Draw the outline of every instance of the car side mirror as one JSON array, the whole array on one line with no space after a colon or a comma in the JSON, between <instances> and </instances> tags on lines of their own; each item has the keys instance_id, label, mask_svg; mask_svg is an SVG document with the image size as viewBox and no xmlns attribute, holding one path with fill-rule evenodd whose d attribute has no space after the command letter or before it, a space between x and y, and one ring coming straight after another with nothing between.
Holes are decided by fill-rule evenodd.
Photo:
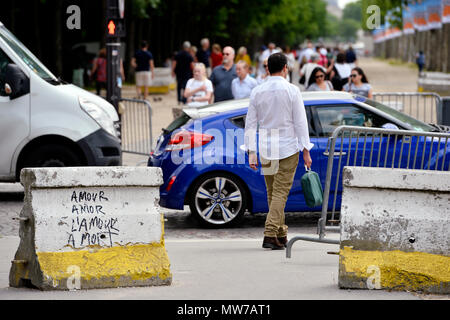
<instances>
[{"instance_id":1,"label":"car side mirror","mask_svg":"<svg viewBox=\"0 0 450 320\"><path fill-rule=\"evenodd\" d=\"M7 95L9 95L10 99L15 99L27 94L30 92L30 83L29 79L23 71L15 64L10 63L6 66L5 71L5 85L4 90Z\"/></svg>"}]
</instances>

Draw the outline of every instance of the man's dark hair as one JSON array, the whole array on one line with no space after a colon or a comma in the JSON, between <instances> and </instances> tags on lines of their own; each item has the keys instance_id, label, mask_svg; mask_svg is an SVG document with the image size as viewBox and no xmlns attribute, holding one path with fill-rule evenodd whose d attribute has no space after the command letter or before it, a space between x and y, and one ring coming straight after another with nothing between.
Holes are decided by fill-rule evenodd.
<instances>
[{"instance_id":1,"label":"man's dark hair","mask_svg":"<svg viewBox=\"0 0 450 320\"><path fill-rule=\"evenodd\" d=\"M285 55L284 54L279 52L280 53L275 53L270 55L268 59L268 65L269 73L272 74L277 73L282 71L285 65L287 65L287 59Z\"/></svg>"},{"instance_id":2,"label":"man's dark hair","mask_svg":"<svg viewBox=\"0 0 450 320\"><path fill-rule=\"evenodd\" d=\"M339 63L345 63L346 59L345 61L346 58L344 53L341 52L337 54L336 62Z\"/></svg>"},{"instance_id":3,"label":"man's dark hair","mask_svg":"<svg viewBox=\"0 0 450 320\"><path fill-rule=\"evenodd\" d=\"M148 46L148 42L144 40L142 41L141 42L141 48L149 47Z\"/></svg>"}]
</instances>

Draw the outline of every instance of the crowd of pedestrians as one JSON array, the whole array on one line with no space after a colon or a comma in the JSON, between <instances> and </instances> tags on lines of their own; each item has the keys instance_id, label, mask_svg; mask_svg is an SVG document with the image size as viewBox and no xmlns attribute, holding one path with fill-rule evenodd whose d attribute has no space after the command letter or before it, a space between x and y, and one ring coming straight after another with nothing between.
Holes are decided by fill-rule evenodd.
<instances>
[{"instance_id":1,"label":"crowd of pedestrians","mask_svg":"<svg viewBox=\"0 0 450 320\"><path fill-rule=\"evenodd\" d=\"M236 53L234 47L228 46L223 47L216 43L211 44L208 38L202 38L198 48L187 41L183 43L180 51L174 54L173 58L168 61L167 65L171 67L172 75L176 79L178 104L188 107L199 107L212 103L226 100L248 98L255 87L266 81L270 75L267 65L268 58L275 53L281 53L285 55L287 63L287 69L286 80L292 83L294 78L294 73L298 72L300 91L346 91L365 96L370 98L372 94L372 89L362 69L358 67L357 55L350 45L346 51L336 48L326 48L322 45L314 46L310 40L303 49L292 50L288 47L283 48L277 47L275 43L271 42L266 46L262 45L252 58L246 47L240 46ZM154 77L153 55L148 50L148 44L144 41L140 50L136 52L132 62L136 72L136 81L138 92L144 86L144 93Z\"/></svg>"},{"instance_id":2,"label":"crowd of pedestrians","mask_svg":"<svg viewBox=\"0 0 450 320\"><path fill-rule=\"evenodd\" d=\"M306 48L300 51L298 60L300 67L300 82L303 90L310 91L345 91L372 98L372 89L362 69L357 66L358 62L356 54L351 45L345 51L338 48L331 49L320 46L314 47L312 42L308 42Z\"/></svg>"}]
</instances>

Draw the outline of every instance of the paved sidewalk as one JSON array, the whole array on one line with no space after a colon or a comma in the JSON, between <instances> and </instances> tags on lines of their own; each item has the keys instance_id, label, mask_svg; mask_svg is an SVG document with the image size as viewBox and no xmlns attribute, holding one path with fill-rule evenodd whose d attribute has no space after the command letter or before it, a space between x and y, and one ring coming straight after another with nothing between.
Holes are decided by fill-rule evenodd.
<instances>
[{"instance_id":1,"label":"paved sidewalk","mask_svg":"<svg viewBox=\"0 0 450 320\"><path fill-rule=\"evenodd\" d=\"M328 255L326 251L337 251L339 246L299 241L294 244L291 259L285 258L285 251L266 251L261 248L261 239L212 239L166 240L166 247L170 259L173 282L171 286L157 287L123 288L55 292L43 292L39 290L8 288L8 279L10 264L19 243L19 237L0 237L0 300L5 299L85 299L89 300L102 299L128 299L139 300L143 299L180 300L254 300L343 299L347 300L372 299L420 299L414 294L403 292L391 292L375 290L342 290L338 288L338 255Z\"/></svg>"}]
</instances>

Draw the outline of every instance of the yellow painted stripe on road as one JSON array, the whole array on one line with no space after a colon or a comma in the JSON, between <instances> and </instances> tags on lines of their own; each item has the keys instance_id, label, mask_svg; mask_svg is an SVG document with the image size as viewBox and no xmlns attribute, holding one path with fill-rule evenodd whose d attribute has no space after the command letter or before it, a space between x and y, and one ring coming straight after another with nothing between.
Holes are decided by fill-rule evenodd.
<instances>
[{"instance_id":1,"label":"yellow painted stripe on road","mask_svg":"<svg viewBox=\"0 0 450 320\"><path fill-rule=\"evenodd\" d=\"M365 279L373 275L373 270L372 265L378 267L380 271L380 283L382 288L405 288L413 290L419 290L425 287L431 286L441 287L450 285L450 257L448 256L419 252L405 252L397 250L391 251L373 251L355 250L350 247L344 247L340 252L340 275L345 274L350 277Z\"/></svg>"}]
</instances>

